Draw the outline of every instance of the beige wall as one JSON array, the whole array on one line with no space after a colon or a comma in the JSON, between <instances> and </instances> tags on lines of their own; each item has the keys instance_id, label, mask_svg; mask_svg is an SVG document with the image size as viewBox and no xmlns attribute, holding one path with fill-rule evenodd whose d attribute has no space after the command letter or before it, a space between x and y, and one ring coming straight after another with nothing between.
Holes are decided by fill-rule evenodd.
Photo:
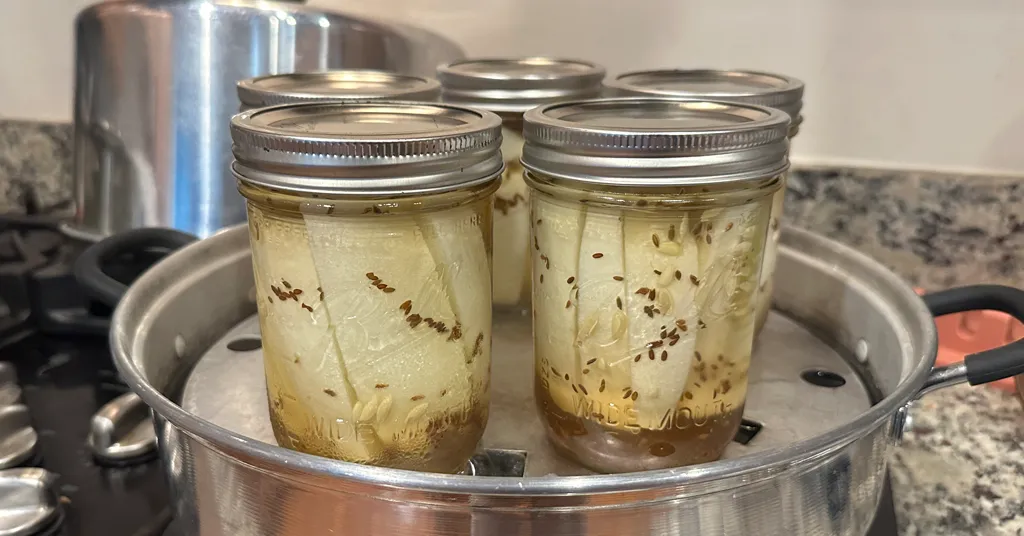
<instances>
[{"instance_id":1,"label":"beige wall","mask_svg":"<svg viewBox=\"0 0 1024 536\"><path fill-rule=\"evenodd\" d=\"M793 74L807 81L806 124L794 151L801 161L1014 172L1024 172L1024 7L1018 0L541 0L311 0L310 4L417 23L448 33L474 55L555 54L590 58L604 63L610 71L661 66L711 66L756 68ZM72 18L86 0L4 0L0 31L0 117L69 120L72 77Z\"/></svg>"}]
</instances>

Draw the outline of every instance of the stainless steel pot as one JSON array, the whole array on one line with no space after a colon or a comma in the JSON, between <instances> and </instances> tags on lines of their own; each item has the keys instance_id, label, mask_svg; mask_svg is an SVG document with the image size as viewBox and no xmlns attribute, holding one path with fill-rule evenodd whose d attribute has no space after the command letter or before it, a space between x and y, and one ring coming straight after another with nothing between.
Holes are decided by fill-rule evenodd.
<instances>
[{"instance_id":1,"label":"stainless steel pot","mask_svg":"<svg viewBox=\"0 0 1024 536\"><path fill-rule=\"evenodd\" d=\"M235 85L237 81L259 75L344 68L372 68L431 77L438 64L463 57L461 49L451 41L422 29L317 11L286 3L250 0L135 0L99 3L80 12L76 22L74 172L76 215L67 233L90 240L132 228L164 225L204 237L245 219L244 205L229 169L231 157L228 121L239 108Z\"/></svg>"},{"instance_id":2,"label":"stainless steel pot","mask_svg":"<svg viewBox=\"0 0 1024 536\"><path fill-rule=\"evenodd\" d=\"M631 534L773 535L777 534L854 535L865 533L876 510L890 449L899 443L912 401L927 391L965 381L981 383L1023 372L1024 342L976 355L954 366L933 369L937 340L933 316L969 309L998 309L1024 318L1024 292L1002 286L967 287L921 298L886 268L854 251L809 232L787 229L783 236L775 298L778 312L819 337L786 331L778 363L783 367L830 352L829 344L847 357L842 366L861 371L859 379L877 394L853 414L804 437L796 428L778 430L775 443L714 463L676 469L617 475L495 477L424 474L344 463L281 449L257 433L239 434L183 409L182 391L197 388L190 376L230 333L254 329L253 281L246 229L235 228L175 252L136 281L114 313L111 343L119 371L135 392L153 409L159 441L172 489L177 520L187 534L220 535L326 534L336 530L354 534L622 535ZM250 394L260 396L260 379L244 375L245 361L225 361L221 380L208 385L232 408L213 408L222 414L234 411L251 422L265 419L265 409ZM751 392L747 413L765 408L792 411L811 404L786 386L776 388L778 370L768 368L759 394ZM500 399L505 371L495 372L493 390ZM530 436L530 426L505 431L505 437ZM810 338L813 350L785 346ZM838 390L819 399L825 402L840 396ZM528 403L517 409L532 414ZM770 319L762 345L773 327Z\"/></svg>"}]
</instances>

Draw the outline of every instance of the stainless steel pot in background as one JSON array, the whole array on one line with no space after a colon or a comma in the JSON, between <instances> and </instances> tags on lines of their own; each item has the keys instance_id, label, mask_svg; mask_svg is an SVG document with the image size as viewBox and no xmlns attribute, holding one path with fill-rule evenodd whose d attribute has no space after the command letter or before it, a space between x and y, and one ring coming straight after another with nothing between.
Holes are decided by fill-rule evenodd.
<instances>
[{"instance_id":1,"label":"stainless steel pot in background","mask_svg":"<svg viewBox=\"0 0 1024 536\"><path fill-rule=\"evenodd\" d=\"M346 68L371 68L431 76L438 64L463 57L461 49L451 41L428 31L397 24L387 24L304 8L293 3L240 0L137 0L96 4L80 13L76 22L76 42L74 170L76 216L67 233L90 240L132 228L162 225L204 237L245 219L244 206L229 169L231 155L227 121L238 109L235 85L238 80L266 74Z\"/></svg>"}]
</instances>

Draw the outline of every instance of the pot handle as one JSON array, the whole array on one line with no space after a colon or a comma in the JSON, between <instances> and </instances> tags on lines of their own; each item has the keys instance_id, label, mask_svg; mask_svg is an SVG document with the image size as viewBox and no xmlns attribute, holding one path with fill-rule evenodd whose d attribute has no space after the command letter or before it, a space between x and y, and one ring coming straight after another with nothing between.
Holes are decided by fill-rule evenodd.
<instances>
[{"instance_id":1,"label":"pot handle","mask_svg":"<svg viewBox=\"0 0 1024 536\"><path fill-rule=\"evenodd\" d=\"M920 394L966 381L972 386L999 380L1024 373L1024 339L1000 347L966 356L961 363L933 369ZM1024 290L1000 285L975 285L946 290L928 294L923 297L924 302L934 316L978 310L993 310L1008 314L1024 323Z\"/></svg>"},{"instance_id":2,"label":"pot handle","mask_svg":"<svg viewBox=\"0 0 1024 536\"><path fill-rule=\"evenodd\" d=\"M148 250L167 250L168 254L198 239L193 235L169 228L138 228L112 235L88 247L76 260L73 267L75 279L87 294L98 301L110 306L115 307L129 286L108 275L103 268L105 263L120 255Z\"/></svg>"}]
</instances>

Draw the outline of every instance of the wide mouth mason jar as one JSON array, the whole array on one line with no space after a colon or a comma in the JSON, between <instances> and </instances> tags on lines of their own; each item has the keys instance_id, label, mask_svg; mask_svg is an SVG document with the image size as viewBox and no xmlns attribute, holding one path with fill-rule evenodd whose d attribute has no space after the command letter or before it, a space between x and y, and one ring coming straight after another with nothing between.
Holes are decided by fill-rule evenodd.
<instances>
[{"instance_id":1,"label":"wide mouth mason jar","mask_svg":"<svg viewBox=\"0 0 1024 536\"><path fill-rule=\"evenodd\" d=\"M796 135L803 120L801 113L804 83L792 77L763 72L740 70L651 70L623 73L607 84L610 94L621 96L654 96L707 99L772 107L786 112L792 118L789 133L791 142ZM760 332L766 321L770 310L773 291L773 280L781 231L780 221L782 216L785 196L785 183L773 198L770 228L765 253L765 258L757 299L757 318L756 331Z\"/></svg>"},{"instance_id":2,"label":"wide mouth mason jar","mask_svg":"<svg viewBox=\"0 0 1024 536\"><path fill-rule=\"evenodd\" d=\"M599 472L629 472L699 463L718 459L739 428L745 401L755 322L755 300L774 195L788 166L788 115L768 108L722 102L649 98L624 98L561 103L536 108L525 114L523 163L531 193L532 258L536 281L533 291L536 398L552 442L560 452Z\"/></svg>"},{"instance_id":3,"label":"wide mouth mason jar","mask_svg":"<svg viewBox=\"0 0 1024 536\"><path fill-rule=\"evenodd\" d=\"M440 82L430 78L369 69L347 69L318 72L269 75L238 81L236 88L240 104L240 111L275 105L338 100L399 100L433 102L438 100L440 93Z\"/></svg>"},{"instance_id":4,"label":"wide mouth mason jar","mask_svg":"<svg viewBox=\"0 0 1024 536\"><path fill-rule=\"evenodd\" d=\"M522 134L522 115L528 110L536 106L561 100L597 97L601 91L605 70L600 66L580 60L539 57L508 59L468 59L440 66L438 72L444 102L488 110L499 114L503 121L503 153L506 169L501 185L495 197L494 224L494 305L503 309L522 309L528 307L531 289L529 212L528 205L529 192L523 180L520 162L523 143Z\"/></svg>"},{"instance_id":5,"label":"wide mouth mason jar","mask_svg":"<svg viewBox=\"0 0 1024 536\"><path fill-rule=\"evenodd\" d=\"M385 102L281 105L241 113L232 118L233 170L246 203L271 418L275 437L281 446L317 455L371 465L435 472L459 472L481 438L488 416L491 331L490 230L492 198L502 172L500 119L492 113L442 105Z\"/></svg>"}]
</instances>

